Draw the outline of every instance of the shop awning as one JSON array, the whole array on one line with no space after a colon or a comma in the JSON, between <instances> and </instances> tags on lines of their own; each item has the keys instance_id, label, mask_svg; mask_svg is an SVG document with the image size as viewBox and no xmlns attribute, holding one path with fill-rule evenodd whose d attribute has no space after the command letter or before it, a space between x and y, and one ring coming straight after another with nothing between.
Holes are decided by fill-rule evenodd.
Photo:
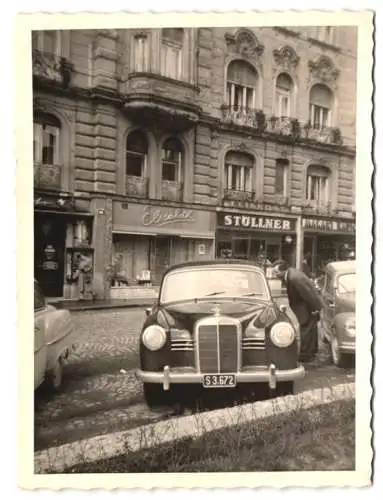
<instances>
[{"instance_id":1,"label":"shop awning","mask_svg":"<svg viewBox=\"0 0 383 500\"><path fill-rule=\"evenodd\" d=\"M215 238L215 233L213 232L195 233L197 232L186 232L186 231L181 234L179 229L168 229L156 228L155 231L151 231L144 228L138 231L136 226L134 227L114 225L112 230L113 234L119 234L149 236L162 236L177 237L191 239L208 239L210 240Z\"/></svg>"},{"instance_id":2,"label":"shop awning","mask_svg":"<svg viewBox=\"0 0 383 500\"><path fill-rule=\"evenodd\" d=\"M41 209L34 209L34 212L37 213L54 214L72 217L86 217L91 218L89 217L94 217L94 214L87 212L67 211L63 211L51 209L47 208L48 209L43 209L39 208Z\"/></svg>"}]
</instances>

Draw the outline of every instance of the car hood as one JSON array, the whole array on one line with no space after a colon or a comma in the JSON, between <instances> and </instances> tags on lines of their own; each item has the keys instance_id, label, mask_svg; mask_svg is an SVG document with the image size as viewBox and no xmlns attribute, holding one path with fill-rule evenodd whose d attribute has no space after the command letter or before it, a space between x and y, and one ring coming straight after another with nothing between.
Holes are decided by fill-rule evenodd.
<instances>
[{"instance_id":1,"label":"car hood","mask_svg":"<svg viewBox=\"0 0 383 500\"><path fill-rule=\"evenodd\" d=\"M339 312L355 312L355 307L356 299L355 292L348 292L338 296L338 304Z\"/></svg>"},{"instance_id":2,"label":"car hood","mask_svg":"<svg viewBox=\"0 0 383 500\"><path fill-rule=\"evenodd\" d=\"M216 299L214 300L195 302L191 301L168 305L160 307L157 313L158 320L164 320L166 328L185 328L192 332L195 322L204 317L213 316L219 309L219 315L223 316L227 316L238 319L244 328L251 320L259 328L263 328L275 320L277 313L277 306L272 302L266 302L254 300L242 301L220 301Z\"/></svg>"}]
</instances>

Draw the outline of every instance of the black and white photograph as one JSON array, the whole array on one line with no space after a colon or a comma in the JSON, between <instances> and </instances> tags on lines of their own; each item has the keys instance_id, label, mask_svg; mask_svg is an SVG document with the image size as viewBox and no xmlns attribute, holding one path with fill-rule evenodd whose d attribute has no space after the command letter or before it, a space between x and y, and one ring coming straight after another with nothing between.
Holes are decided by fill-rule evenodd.
<instances>
[{"instance_id":1,"label":"black and white photograph","mask_svg":"<svg viewBox=\"0 0 383 500\"><path fill-rule=\"evenodd\" d=\"M108 476L108 485L144 486L152 473L188 473L188 485L198 486L199 473L258 473L258 484L274 483L262 473L302 473L302 479L284 477L285 485L304 482L304 473L311 473L311 484L369 485L371 470L371 241L371 181L372 13L366 12L290 14L244 14L233 19L226 13L209 26L202 13L167 20L157 14L111 25L111 18L75 25L76 15L24 15L19 24L23 77L18 84L19 106L29 106L18 126L19 178L32 179L19 192L27 219L22 219L33 257L23 279L26 310L33 306L34 340L31 314L27 315L21 334L26 340L19 363L28 420L30 450L24 466L26 487L101 487Z\"/></svg>"}]
</instances>

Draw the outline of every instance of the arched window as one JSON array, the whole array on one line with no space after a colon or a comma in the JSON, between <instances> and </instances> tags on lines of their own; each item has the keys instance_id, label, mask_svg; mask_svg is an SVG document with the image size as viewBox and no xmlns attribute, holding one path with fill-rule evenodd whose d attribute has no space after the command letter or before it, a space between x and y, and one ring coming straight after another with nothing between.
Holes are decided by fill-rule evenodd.
<instances>
[{"instance_id":1,"label":"arched window","mask_svg":"<svg viewBox=\"0 0 383 500\"><path fill-rule=\"evenodd\" d=\"M184 38L184 32L183 28L163 28L161 35L162 39L161 50L161 74L172 79L182 79L182 50Z\"/></svg>"},{"instance_id":2,"label":"arched window","mask_svg":"<svg viewBox=\"0 0 383 500\"><path fill-rule=\"evenodd\" d=\"M181 183L182 179L182 162L183 150L182 146L180 142L177 138L168 138L163 144L161 154L161 165L162 169L161 176L162 180L172 182Z\"/></svg>"},{"instance_id":3,"label":"arched window","mask_svg":"<svg viewBox=\"0 0 383 500\"><path fill-rule=\"evenodd\" d=\"M246 153L234 152L228 152L225 157L225 181L226 189L232 191L241 191L252 192L254 182L253 178L254 166L254 160L252 156Z\"/></svg>"},{"instance_id":4,"label":"arched window","mask_svg":"<svg viewBox=\"0 0 383 500\"><path fill-rule=\"evenodd\" d=\"M130 133L127 138L126 143L126 175L136 177L146 177L148 149L148 143L147 139L145 135L142 131L137 130Z\"/></svg>"},{"instance_id":5,"label":"arched window","mask_svg":"<svg viewBox=\"0 0 383 500\"><path fill-rule=\"evenodd\" d=\"M60 164L59 144L61 125L60 121L55 116L44 113L35 113L34 118L34 136L33 140L34 162L35 164L58 165Z\"/></svg>"},{"instance_id":6,"label":"arched window","mask_svg":"<svg viewBox=\"0 0 383 500\"><path fill-rule=\"evenodd\" d=\"M316 205L321 206L327 205L330 201L330 185L331 173L329 169L323 166L317 165L312 165L307 168L306 191L306 197L307 201L311 203Z\"/></svg>"},{"instance_id":7,"label":"arched window","mask_svg":"<svg viewBox=\"0 0 383 500\"><path fill-rule=\"evenodd\" d=\"M255 69L247 62L240 60L234 60L229 65L227 69L227 102L230 108L236 110L240 109L246 111L254 110L256 107L256 92L258 79L258 75Z\"/></svg>"},{"instance_id":8,"label":"arched window","mask_svg":"<svg viewBox=\"0 0 383 500\"><path fill-rule=\"evenodd\" d=\"M315 129L322 129L330 126L331 122L331 113L333 102L333 95L330 89L326 86L322 84L316 84L311 88L310 95L310 122L311 126Z\"/></svg>"},{"instance_id":9,"label":"arched window","mask_svg":"<svg viewBox=\"0 0 383 500\"><path fill-rule=\"evenodd\" d=\"M278 77L276 83L276 115L279 117L287 117L291 116L292 105L293 82L290 76L286 73L281 73Z\"/></svg>"}]
</instances>

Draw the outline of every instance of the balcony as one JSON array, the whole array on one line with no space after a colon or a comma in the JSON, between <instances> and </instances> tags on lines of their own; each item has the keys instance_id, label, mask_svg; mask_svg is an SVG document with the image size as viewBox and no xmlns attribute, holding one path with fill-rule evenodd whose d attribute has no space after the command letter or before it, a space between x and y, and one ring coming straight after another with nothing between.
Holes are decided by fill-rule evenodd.
<instances>
[{"instance_id":1,"label":"balcony","mask_svg":"<svg viewBox=\"0 0 383 500\"><path fill-rule=\"evenodd\" d=\"M52 54L34 50L32 54L33 77L40 81L59 84L64 87L68 87L70 83L73 70L73 65L66 59Z\"/></svg>"},{"instance_id":2,"label":"balcony","mask_svg":"<svg viewBox=\"0 0 383 500\"><path fill-rule=\"evenodd\" d=\"M168 181L162 180L161 183L161 199L164 201L182 201L182 183L172 181Z\"/></svg>"},{"instance_id":3,"label":"balcony","mask_svg":"<svg viewBox=\"0 0 383 500\"><path fill-rule=\"evenodd\" d=\"M62 168L60 165L34 164L34 188L57 190L61 190L62 186L62 181L61 176Z\"/></svg>"},{"instance_id":4,"label":"balcony","mask_svg":"<svg viewBox=\"0 0 383 500\"><path fill-rule=\"evenodd\" d=\"M148 179L143 177L133 176L127 175L125 179L125 189L126 195L134 197L143 198L148 198Z\"/></svg>"},{"instance_id":5,"label":"balcony","mask_svg":"<svg viewBox=\"0 0 383 500\"><path fill-rule=\"evenodd\" d=\"M225 189L224 194L222 199L222 203L224 206L231 207L254 208L257 205L256 194L255 192L237 190Z\"/></svg>"},{"instance_id":6,"label":"balcony","mask_svg":"<svg viewBox=\"0 0 383 500\"><path fill-rule=\"evenodd\" d=\"M201 111L197 102L197 96L199 91L198 87L185 82L150 73L133 73L128 75L125 88L125 99L124 108L127 115L133 119L144 124L152 121L159 122L165 127L177 130L190 128L197 122Z\"/></svg>"},{"instance_id":7,"label":"balcony","mask_svg":"<svg viewBox=\"0 0 383 500\"><path fill-rule=\"evenodd\" d=\"M307 201L302 204L302 209L304 213L314 214L326 216L327 215L333 215L334 210L333 209L332 204L331 202L325 203L318 203L314 201Z\"/></svg>"},{"instance_id":8,"label":"balcony","mask_svg":"<svg viewBox=\"0 0 383 500\"><path fill-rule=\"evenodd\" d=\"M300 121L296 118L288 117L266 116L262 110L255 110L236 106L230 107L224 103L221 107L222 118L221 119L222 123L251 128L261 133L265 133L272 136L284 138L296 142L311 142L339 146L343 145L343 139L340 129L335 127L326 127L319 129L313 128L309 122L305 123Z\"/></svg>"}]
</instances>

